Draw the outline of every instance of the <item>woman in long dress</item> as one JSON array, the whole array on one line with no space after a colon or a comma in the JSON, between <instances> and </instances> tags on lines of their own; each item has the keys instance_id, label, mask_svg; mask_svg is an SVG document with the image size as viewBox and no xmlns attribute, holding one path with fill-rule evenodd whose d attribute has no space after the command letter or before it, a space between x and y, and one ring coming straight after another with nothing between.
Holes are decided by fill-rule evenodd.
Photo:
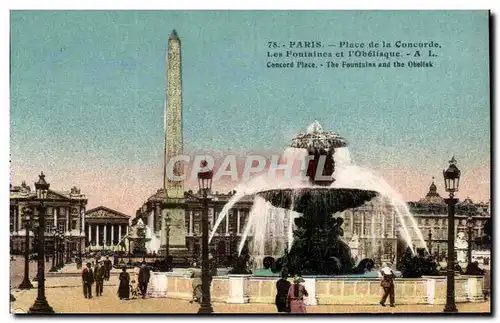
<instances>
[{"instance_id":1,"label":"woman in long dress","mask_svg":"<svg viewBox=\"0 0 500 323\"><path fill-rule=\"evenodd\" d=\"M129 273L126 272L126 267L123 267L121 272L119 276L119 284L118 295L120 299L128 299L130 296L130 277Z\"/></svg>"},{"instance_id":2,"label":"woman in long dress","mask_svg":"<svg viewBox=\"0 0 500 323\"><path fill-rule=\"evenodd\" d=\"M288 293L288 298L290 306L290 313L306 313L306 309L305 304L303 298L308 296L308 293L303 284L304 280L301 276L296 276L293 283L290 287Z\"/></svg>"}]
</instances>

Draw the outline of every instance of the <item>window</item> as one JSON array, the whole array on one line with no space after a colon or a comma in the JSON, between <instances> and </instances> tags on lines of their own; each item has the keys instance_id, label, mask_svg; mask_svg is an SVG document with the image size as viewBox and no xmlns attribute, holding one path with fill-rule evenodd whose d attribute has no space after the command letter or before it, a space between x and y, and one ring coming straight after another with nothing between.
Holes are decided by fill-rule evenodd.
<instances>
[{"instance_id":1,"label":"window","mask_svg":"<svg viewBox=\"0 0 500 323\"><path fill-rule=\"evenodd\" d=\"M200 234L200 224L201 223L197 222L195 224L194 222L194 227L193 231L194 235L196 235Z\"/></svg>"},{"instance_id":2,"label":"window","mask_svg":"<svg viewBox=\"0 0 500 323\"><path fill-rule=\"evenodd\" d=\"M348 216L349 217L344 217L344 222L343 226L344 230L350 230L350 217Z\"/></svg>"},{"instance_id":3,"label":"window","mask_svg":"<svg viewBox=\"0 0 500 323\"><path fill-rule=\"evenodd\" d=\"M209 229L210 231L213 227L214 223L214 208L209 208L208 211L208 215Z\"/></svg>"},{"instance_id":4,"label":"window","mask_svg":"<svg viewBox=\"0 0 500 323\"><path fill-rule=\"evenodd\" d=\"M248 211L246 210L241 210L240 213L240 223L239 232L242 233L243 233L245 228ZM288 232L289 219L290 213L289 214L286 218L286 222L285 225L286 227L285 232Z\"/></svg>"},{"instance_id":5,"label":"window","mask_svg":"<svg viewBox=\"0 0 500 323\"><path fill-rule=\"evenodd\" d=\"M76 219L72 219L72 223L71 228L72 230L76 230L77 226L77 221Z\"/></svg>"},{"instance_id":6,"label":"window","mask_svg":"<svg viewBox=\"0 0 500 323\"><path fill-rule=\"evenodd\" d=\"M64 225L63 223L59 223L58 226L58 230L63 232L65 231L64 228L65 230Z\"/></svg>"}]
</instances>

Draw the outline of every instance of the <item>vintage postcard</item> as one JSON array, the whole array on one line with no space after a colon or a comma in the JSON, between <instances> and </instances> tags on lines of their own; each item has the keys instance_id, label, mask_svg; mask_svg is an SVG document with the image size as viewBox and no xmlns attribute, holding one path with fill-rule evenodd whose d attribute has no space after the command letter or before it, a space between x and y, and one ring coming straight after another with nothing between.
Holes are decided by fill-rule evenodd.
<instances>
[{"instance_id":1,"label":"vintage postcard","mask_svg":"<svg viewBox=\"0 0 500 323\"><path fill-rule=\"evenodd\" d=\"M491 315L491 194L490 11L53 11L11 11L10 16L10 256L10 313L42 314L87 313L240 314L343 314L474 313Z\"/></svg>"}]
</instances>

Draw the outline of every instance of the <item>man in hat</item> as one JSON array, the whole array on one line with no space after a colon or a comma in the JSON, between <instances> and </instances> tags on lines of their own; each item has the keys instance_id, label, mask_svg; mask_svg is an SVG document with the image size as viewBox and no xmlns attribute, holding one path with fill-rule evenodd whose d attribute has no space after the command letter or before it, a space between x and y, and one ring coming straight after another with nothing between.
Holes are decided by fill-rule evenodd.
<instances>
[{"instance_id":1,"label":"man in hat","mask_svg":"<svg viewBox=\"0 0 500 323\"><path fill-rule=\"evenodd\" d=\"M110 272L112 268L112 263L108 256L107 256L105 261L104 262L104 279L107 281L109 281L110 276Z\"/></svg>"},{"instance_id":2,"label":"man in hat","mask_svg":"<svg viewBox=\"0 0 500 323\"><path fill-rule=\"evenodd\" d=\"M191 273L192 283L192 298L189 303L195 302L197 302L201 303L202 295L202 272L198 267L197 262L193 263L193 268L190 269Z\"/></svg>"},{"instance_id":3,"label":"man in hat","mask_svg":"<svg viewBox=\"0 0 500 323\"><path fill-rule=\"evenodd\" d=\"M91 263L87 263L85 268L83 269L82 274L83 290L85 298L92 298L92 285L94 281L94 275L91 267Z\"/></svg>"},{"instance_id":4,"label":"man in hat","mask_svg":"<svg viewBox=\"0 0 500 323\"><path fill-rule=\"evenodd\" d=\"M390 298L390 306L395 308L395 292L394 281L395 275L391 268L392 263L385 263L380 271L380 277L382 278L381 285L384 291L384 293L380 302L380 305L386 307L385 303L388 297Z\"/></svg>"},{"instance_id":5,"label":"man in hat","mask_svg":"<svg viewBox=\"0 0 500 323\"><path fill-rule=\"evenodd\" d=\"M142 265L139 271L138 280L140 289L142 294L142 299L146 297L148 282L149 284L150 275L150 271L145 262L142 262Z\"/></svg>"},{"instance_id":6,"label":"man in hat","mask_svg":"<svg viewBox=\"0 0 500 323\"><path fill-rule=\"evenodd\" d=\"M104 268L101 264L101 262L96 262L96 265L94 271L95 278L96 284L96 296L102 296L103 289L104 273L105 272Z\"/></svg>"}]
</instances>

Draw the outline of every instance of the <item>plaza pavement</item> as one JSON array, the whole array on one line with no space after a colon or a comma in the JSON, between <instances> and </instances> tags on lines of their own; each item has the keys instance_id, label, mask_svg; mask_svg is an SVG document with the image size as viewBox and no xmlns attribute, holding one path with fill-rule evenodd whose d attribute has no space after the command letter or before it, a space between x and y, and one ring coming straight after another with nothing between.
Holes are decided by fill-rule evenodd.
<instances>
[{"instance_id":1,"label":"plaza pavement","mask_svg":"<svg viewBox=\"0 0 500 323\"><path fill-rule=\"evenodd\" d=\"M168 298L158 298L121 300L117 297L118 275L111 275L110 281L104 282L104 291L102 297L95 297L95 286L93 291L94 295L93 299L84 299L80 275L75 264L69 264L62 269L63 275L51 274L47 275L46 282L46 295L49 303L57 313L178 313L183 314L196 313L199 307L197 303L190 304L188 301ZM403 305L393 308L380 306L376 304L371 306L333 305L307 306L308 313L423 313L442 313L443 305ZM16 257L15 261L11 261L11 292L17 300L11 303L11 313L25 313L36 299L37 292L36 288L37 283L32 281L35 289L27 290L20 290L16 289L23 279L24 269L24 257ZM277 313L274 304L238 304L212 303L215 313L252 313L256 314L271 313ZM457 304L460 313L473 312L490 313L490 302ZM36 262L32 261L30 265L30 279L36 276ZM46 272L51 267L46 263Z\"/></svg>"},{"instance_id":2,"label":"plaza pavement","mask_svg":"<svg viewBox=\"0 0 500 323\"><path fill-rule=\"evenodd\" d=\"M154 313L176 313L183 314L196 313L199 307L197 303L191 304L187 301L168 298L156 298L121 300L117 297L118 278L111 275L110 282L105 282L103 296L95 298L95 284L93 292L94 297L86 300L83 295L80 277L49 277L46 281L46 296L49 303L57 313L135 313L139 314ZM443 305L401 305L394 308L375 305L368 306L338 305L307 306L308 313L384 313L442 313ZM241 313L268 314L277 313L274 304L237 304L213 303L214 313ZM11 303L11 313L25 313L33 303L36 298L37 292L36 288L29 290L18 290L14 288L10 290L17 300ZM473 312L479 312L486 313L490 312L490 302L474 303L457 304L460 313Z\"/></svg>"}]
</instances>

